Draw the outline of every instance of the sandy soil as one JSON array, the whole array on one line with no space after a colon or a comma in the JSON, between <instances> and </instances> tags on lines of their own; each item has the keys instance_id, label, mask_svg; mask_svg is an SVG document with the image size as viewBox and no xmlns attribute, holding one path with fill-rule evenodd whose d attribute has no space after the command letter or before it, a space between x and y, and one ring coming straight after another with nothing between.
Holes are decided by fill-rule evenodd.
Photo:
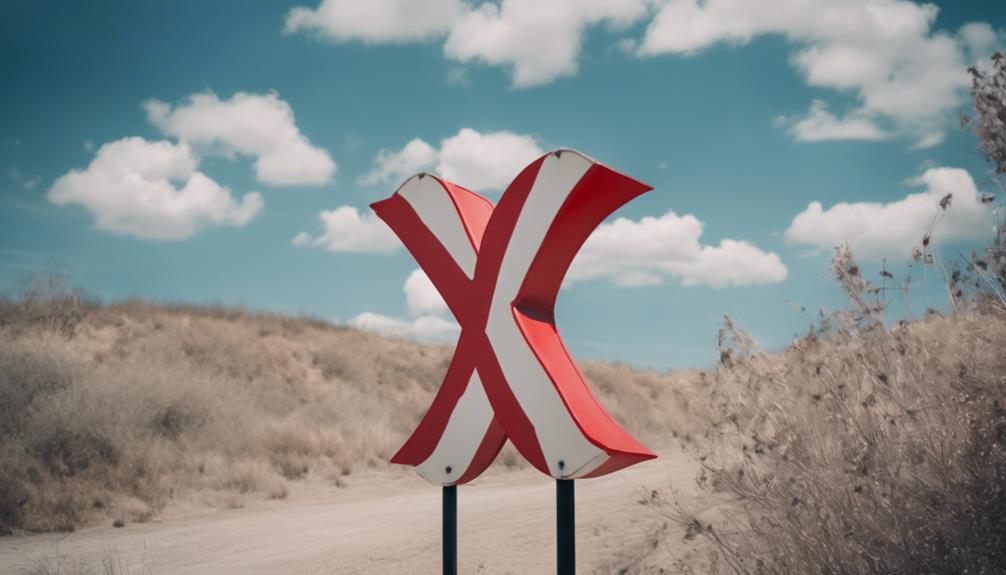
<instances>
[{"instance_id":1,"label":"sandy soil","mask_svg":"<svg viewBox=\"0 0 1006 575\"><path fill-rule=\"evenodd\" d=\"M113 560L132 574L180 575L185 574L358 574L437 573L440 568L440 491L412 474L386 474L357 480L348 488L336 489L329 486L301 486L287 501L259 502L242 509L220 511L170 510L162 520L120 528L92 527L67 535L41 535L0 538L0 574L34 573L40 560L54 565L59 556L63 573L106 573L101 561ZM532 470L493 474L459 489L459 569L461 573L549 573L555 570L554 482ZM603 478L580 481L576 484L578 573L616 572L658 547L681 540L673 523L662 528L672 531L659 543L652 537L668 520L638 502L655 488L664 492L672 485L680 501L696 504L694 480L698 464L681 452L665 452L658 459ZM664 550L667 557L676 557L675 550Z\"/></svg>"}]
</instances>

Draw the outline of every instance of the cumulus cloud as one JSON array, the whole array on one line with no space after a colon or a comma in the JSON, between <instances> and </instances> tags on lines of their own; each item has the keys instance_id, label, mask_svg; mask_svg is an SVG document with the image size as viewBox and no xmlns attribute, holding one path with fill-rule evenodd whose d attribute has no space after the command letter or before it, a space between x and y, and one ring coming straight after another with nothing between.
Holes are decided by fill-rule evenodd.
<instances>
[{"instance_id":1,"label":"cumulus cloud","mask_svg":"<svg viewBox=\"0 0 1006 575\"><path fill-rule=\"evenodd\" d=\"M400 243L389 227L374 214L367 212L361 214L355 207L343 206L332 210L322 211L318 216L322 226L322 233L316 236L301 232L293 238L292 243L296 246L317 246L335 252L366 253L391 253L399 248Z\"/></svg>"},{"instance_id":2,"label":"cumulus cloud","mask_svg":"<svg viewBox=\"0 0 1006 575\"><path fill-rule=\"evenodd\" d=\"M743 44L762 34L783 35L797 47L791 61L810 85L855 94L859 103L840 120L819 105L812 106L806 119L794 122L793 133L797 138L809 141L828 139L878 139L882 125L930 146L937 141L933 133L944 131L970 82L965 71L966 61L975 59L993 47L996 35L987 23L971 23L955 35L932 31L938 8L932 4L918 4L905 0L799 0L767 10L761 3L749 0L671 0L662 7L648 27L638 51L642 56L669 53L691 55L718 43Z\"/></svg>"},{"instance_id":3,"label":"cumulus cloud","mask_svg":"<svg viewBox=\"0 0 1006 575\"><path fill-rule=\"evenodd\" d=\"M700 244L703 224L691 215L680 217L672 212L658 218L647 217L637 221L620 218L611 223L600 226L590 238L574 262L567 277L567 284L595 278L611 277L618 286L638 287L662 284L668 276L678 278L686 285L709 285L716 288L778 282L786 279L787 269L776 254L765 252L746 242L727 239L714 246ZM421 269L414 269L405 281L403 289L410 316L405 318L365 312L350 319L349 325L387 335L423 340L447 340L456 337L460 328L450 315L447 305L426 274Z\"/></svg>"},{"instance_id":4,"label":"cumulus cloud","mask_svg":"<svg viewBox=\"0 0 1006 575\"><path fill-rule=\"evenodd\" d=\"M483 134L468 128L463 128L455 136L442 140L437 171L447 179L474 190L503 189L508 185L521 169L544 153L533 137L506 131L491 132Z\"/></svg>"},{"instance_id":5,"label":"cumulus cloud","mask_svg":"<svg viewBox=\"0 0 1006 575\"><path fill-rule=\"evenodd\" d=\"M383 183L392 183L435 165L439 156L439 151L421 139L415 138L407 143L400 151L381 149L374 161L374 166L369 173L359 178L359 182L366 185L373 185Z\"/></svg>"},{"instance_id":6,"label":"cumulus cloud","mask_svg":"<svg viewBox=\"0 0 1006 575\"><path fill-rule=\"evenodd\" d=\"M461 14L463 6L461 0L429 0L422 2L411 0L370 0L366 3L355 0L323 0L316 9L296 7L287 14L285 28L288 33L303 31L312 32L336 41L351 41L400 43L427 39L447 32Z\"/></svg>"},{"instance_id":7,"label":"cumulus cloud","mask_svg":"<svg viewBox=\"0 0 1006 575\"><path fill-rule=\"evenodd\" d=\"M228 100L222 100L211 91L190 95L186 102L173 108L163 101L152 99L143 104L149 121L166 134L193 145L230 155L237 153L255 158L254 168L258 181L275 186L298 185L320 185L332 181L337 167L327 151L312 145L297 127L291 107L275 93L261 95L239 92Z\"/></svg>"},{"instance_id":8,"label":"cumulus cloud","mask_svg":"<svg viewBox=\"0 0 1006 575\"><path fill-rule=\"evenodd\" d=\"M660 284L668 277L678 278L684 285L708 285L715 288L780 282L786 278L788 271L777 254L764 251L744 241L724 239L717 245L703 245L700 240L704 224L692 215L679 216L671 211L659 217L645 217L638 221L622 218L601 225L589 238L571 266L567 279L570 283L594 278L611 277L618 286L637 287Z\"/></svg>"},{"instance_id":9,"label":"cumulus cloud","mask_svg":"<svg viewBox=\"0 0 1006 575\"><path fill-rule=\"evenodd\" d=\"M499 2L465 3L458 0L435 0L428 2L411 2L407 0L378 0L362 3L345 0L323 0L316 9L300 7L291 10L286 17L286 31L291 32L304 31L317 33L335 41L359 41L371 43L398 43L436 39L444 39L444 52L447 57L461 62L478 61L510 68L514 85L518 87L539 85L575 73L585 31L590 27L605 24L616 29L621 29L639 20L650 11L651 0L552 0L545 2L534 0L503 0Z\"/></svg>"},{"instance_id":10,"label":"cumulus cloud","mask_svg":"<svg viewBox=\"0 0 1006 575\"><path fill-rule=\"evenodd\" d=\"M73 170L57 179L48 192L48 200L57 205L79 204L83 206L94 216L97 229L144 239L177 240L189 237L202 228L214 225L244 226L262 209L262 196L252 191L237 201L228 190L197 170L199 161L187 144L130 137L105 144L99 148L90 164L83 170Z\"/></svg>"},{"instance_id":11,"label":"cumulus cloud","mask_svg":"<svg viewBox=\"0 0 1006 575\"><path fill-rule=\"evenodd\" d=\"M472 190L499 190L505 188L522 168L544 153L533 136L504 131L482 133L469 128L463 128L455 135L442 140L438 149L417 138L412 140L399 151L380 149L371 171L361 179L362 183L372 184L397 182L419 171L430 169L449 180Z\"/></svg>"},{"instance_id":12,"label":"cumulus cloud","mask_svg":"<svg viewBox=\"0 0 1006 575\"><path fill-rule=\"evenodd\" d=\"M387 335L422 340L447 340L456 337L461 329L453 319L449 319L448 308L439 293L422 270L416 269L408 277L403 287L411 317L403 318L388 316L371 312L364 312L350 319L348 323L355 327Z\"/></svg>"},{"instance_id":13,"label":"cumulus cloud","mask_svg":"<svg viewBox=\"0 0 1006 575\"><path fill-rule=\"evenodd\" d=\"M857 256L871 259L908 257L926 234L932 230L931 243L988 239L993 230L993 222L989 210L982 202L982 196L972 178L965 170L945 167L930 168L909 183L926 189L889 203L871 202L838 203L826 210L819 201L811 202L807 208L795 217L785 233L786 241L827 249L843 243L849 244ZM952 195L949 205L943 214L939 202L948 195Z\"/></svg>"},{"instance_id":14,"label":"cumulus cloud","mask_svg":"<svg viewBox=\"0 0 1006 575\"><path fill-rule=\"evenodd\" d=\"M968 85L965 64L981 59L1002 43L1002 35L985 22L967 23L956 34L933 30L938 11L936 5L905 0L787 0L769 10L757 0L516 0L485 1L437 0L419 3L405 0L377 0L363 4L349 0L322 0L316 9L296 7L287 14L286 30L313 32L333 40L378 43L442 41L445 57L462 62L480 62L509 69L514 87L531 87L576 73L585 35L590 28L604 27L617 33L643 21L647 29L641 40L622 36L612 42L623 51L645 56L669 53L692 55L718 43L745 44L760 35L784 35L795 47L791 62L811 86L831 89L857 97L857 104L828 118L812 107L803 125L800 118L792 118L792 134L803 141L834 139L879 139L879 134L894 133L914 139L918 147L934 146L952 120Z\"/></svg>"},{"instance_id":15,"label":"cumulus cloud","mask_svg":"<svg viewBox=\"0 0 1006 575\"><path fill-rule=\"evenodd\" d=\"M547 83L559 77L575 74L585 31L588 27L604 23L617 28L628 26L646 15L650 4L649 0L552 0L546 3L535 0L504 0L499 4L486 2L475 8L465 10L450 31L444 47L445 55L461 62L472 60L510 67L512 74L513 84L518 87L528 87Z\"/></svg>"},{"instance_id":16,"label":"cumulus cloud","mask_svg":"<svg viewBox=\"0 0 1006 575\"><path fill-rule=\"evenodd\" d=\"M839 118L830 112L826 103L820 100L814 100L809 111L806 116L780 119L782 124L790 124L789 130L796 140L806 142L814 142L828 140L880 140L888 138L888 134L869 119L862 117L853 117Z\"/></svg>"},{"instance_id":17,"label":"cumulus cloud","mask_svg":"<svg viewBox=\"0 0 1006 575\"><path fill-rule=\"evenodd\" d=\"M388 336L401 337L423 341L449 340L456 336L460 330L459 326L455 323L438 316L429 315L411 319L397 318L370 312L364 312L348 320L348 324L354 327Z\"/></svg>"},{"instance_id":18,"label":"cumulus cloud","mask_svg":"<svg viewBox=\"0 0 1006 575\"><path fill-rule=\"evenodd\" d=\"M1004 41L1003 35L1004 31L1001 29L997 31L992 26L985 22L974 22L963 25L959 33L966 43L971 53L979 55L988 55L993 53Z\"/></svg>"},{"instance_id":19,"label":"cumulus cloud","mask_svg":"<svg viewBox=\"0 0 1006 575\"><path fill-rule=\"evenodd\" d=\"M416 269L410 274L405 283L403 289L409 309L413 316L419 316L447 312L448 307L437 289L422 269Z\"/></svg>"}]
</instances>

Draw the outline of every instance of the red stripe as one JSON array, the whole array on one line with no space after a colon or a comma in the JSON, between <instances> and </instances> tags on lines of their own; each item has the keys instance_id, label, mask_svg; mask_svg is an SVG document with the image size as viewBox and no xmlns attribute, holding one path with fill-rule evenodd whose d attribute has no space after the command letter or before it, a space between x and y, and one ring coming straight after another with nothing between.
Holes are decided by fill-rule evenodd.
<instances>
[{"instance_id":1,"label":"red stripe","mask_svg":"<svg viewBox=\"0 0 1006 575\"><path fill-rule=\"evenodd\" d=\"M457 353L464 350L466 338L462 337L442 383L429 408L412 434L391 459L392 463L417 466L427 459L434 451L444 432L457 403L469 384L474 370L474 362L471 353Z\"/></svg>"},{"instance_id":2,"label":"red stripe","mask_svg":"<svg viewBox=\"0 0 1006 575\"><path fill-rule=\"evenodd\" d=\"M651 189L648 185L617 172L596 162L585 173L569 193L553 219L529 268L514 303L522 309L533 309L536 315L552 315L558 292L568 269L584 242L604 219L627 202Z\"/></svg>"},{"instance_id":3,"label":"red stripe","mask_svg":"<svg viewBox=\"0 0 1006 575\"><path fill-rule=\"evenodd\" d=\"M601 405L592 392L564 345L553 323L530 317L514 307L513 313L516 323L531 349L545 370L558 392L567 410L583 435L594 445L612 455L621 454L651 458L656 456L620 426Z\"/></svg>"},{"instance_id":4,"label":"red stripe","mask_svg":"<svg viewBox=\"0 0 1006 575\"><path fill-rule=\"evenodd\" d=\"M502 425L495 416L491 422L488 430L465 472L458 480L456 484L463 484L469 482L477 477L491 465L506 441L507 437Z\"/></svg>"},{"instance_id":5,"label":"red stripe","mask_svg":"<svg viewBox=\"0 0 1006 575\"><path fill-rule=\"evenodd\" d=\"M456 209L475 252L479 252L481 241L494 209L493 203L485 197L438 177L436 178L447 191Z\"/></svg>"},{"instance_id":6,"label":"red stripe","mask_svg":"<svg viewBox=\"0 0 1006 575\"><path fill-rule=\"evenodd\" d=\"M523 207L547 154L526 167L513 181L504 193L493 212L484 234L475 273L475 286L480 296L484 298L482 325L484 326L487 319L492 296L507 247Z\"/></svg>"},{"instance_id":7,"label":"red stripe","mask_svg":"<svg viewBox=\"0 0 1006 575\"><path fill-rule=\"evenodd\" d=\"M507 383L501 368L486 336L482 333L479 348L478 371L496 418L500 421L507 435L524 458L536 468L547 475L551 474L533 425L527 416Z\"/></svg>"},{"instance_id":8,"label":"red stripe","mask_svg":"<svg viewBox=\"0 0 1006 575\"><path fill-rule=\"evenodd\" d=\"M587 171L566 198L552 222L529 268L514 304L514 317L529 346L549 376L568 411L582 433L591 443L615 456L622 454L647 458L655 456L648 449L624 430L600 404L573 360L559 335L554 318L554 304L563 279L575 255L594 229L611 213L625 203L651 188L646 185L596 162Z\"/></svg>"},{"instance_id":9,"label":"red stripe","mask_svg":"<svg viewBox=\"0 0 1006 575\"><path fill-rule=\"evenodd\" d=\"M420 217L404 197L397 193L384 200L371 204L371 208L397 235L440 293L457 320L464 326L467 319L478 309L470 305L471 299L465 296L472 288L472 282L435 235L423 223Z\"/></svg>"}]
</instances>

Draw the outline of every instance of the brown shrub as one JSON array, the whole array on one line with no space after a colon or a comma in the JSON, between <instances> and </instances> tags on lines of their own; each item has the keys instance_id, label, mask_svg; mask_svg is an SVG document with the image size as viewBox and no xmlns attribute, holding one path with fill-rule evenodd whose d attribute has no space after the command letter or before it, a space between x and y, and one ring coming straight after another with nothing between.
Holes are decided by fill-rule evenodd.
<instances>
[{"instance_id":1,"label":"brown shrub","mask_svg":"<svg viewBox=\"0 0 1006 575\"><path fill-rule=\"evenodd\" d=\"M29 329L40 329L61 334L65 336L72 336L89 311L97 306L96 302L85 298L79 290L72 286L65 272L55 269L48 269L37 273L29 273L22 278L20 291L14 299L0 298L0 328L22 331Z\"/></svg>"}]
</instances>

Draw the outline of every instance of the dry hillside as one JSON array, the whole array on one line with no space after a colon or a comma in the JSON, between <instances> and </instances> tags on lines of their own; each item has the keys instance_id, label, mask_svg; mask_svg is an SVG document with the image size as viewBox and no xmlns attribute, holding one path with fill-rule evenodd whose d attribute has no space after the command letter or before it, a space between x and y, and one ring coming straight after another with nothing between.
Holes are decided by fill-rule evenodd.
<instances>
[{"instance_id":1,"label":"dry hillside","mask_svg":"<svg viewBox=\"0 0 1006 575\"><path fill-rule=\"evenodd\" d=\"M246 497L284 498L291 483L309 478L344 485L370 470L383 467L427 408L452 355L451 347L391 339L309 318L297 318L214 307L168 306L135 300L106 306L89 303L55 281L35 282L21 297L2 301L0 342L0 532L67 530L95 521L143 521L154 517L172 500L195 501L215 506L236 506ZM689 390L699 383L697 374L640 371L627 366L587 362L583 367L603 402L620 421L647 443L663 445L700 427L689 415ZM522 465L509 445L496 464L507 467Z\"/></svg>"}]
</instances>

